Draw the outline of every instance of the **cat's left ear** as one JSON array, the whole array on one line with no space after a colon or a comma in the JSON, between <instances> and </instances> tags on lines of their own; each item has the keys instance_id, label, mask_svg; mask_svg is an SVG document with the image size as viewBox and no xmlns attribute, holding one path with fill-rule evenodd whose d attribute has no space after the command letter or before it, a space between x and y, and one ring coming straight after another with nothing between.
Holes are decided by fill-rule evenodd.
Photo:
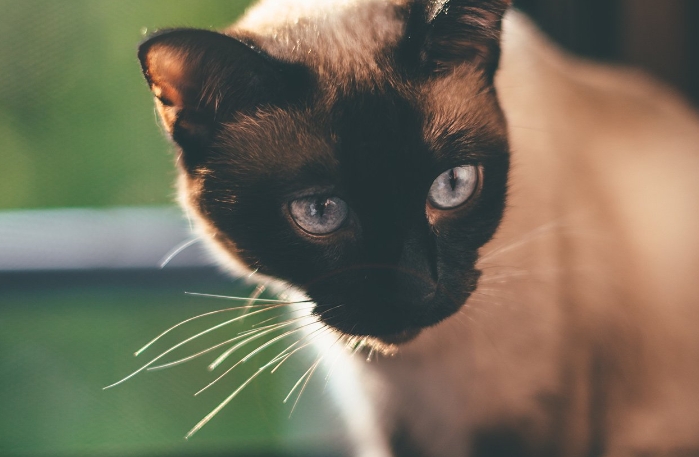
<instances>
[{"instance_id":1,"label":"cat's left ear","mask_svg":"<svg viewBox=\"0 0 699 457\"><path fill-rule=\"evenodd\" d=\"M294 80L290 66L272 59L233 37L205 30L185 29L163 31L151 37L141 44L138 54L144 75L156 99L156 106L165 127L175 141L182 147L186 165L195 165L201 158L202 151L213 136L217 127L237 113L253 110L262 105L278 103L283 97L288 97Z\"/></svg>"},{"instance_id":2,"label":"cat's left ear","mask_svg":"<svg viewBox=\"0 0 699 457\"><path fill-rule=\"evenodd\" d=\"M503 17L513 0L415 0L411 14L408 33L413 39L413 45L419 45L419 57L421 66L432 72L444 72L465 63L482 68L491 79L498 66L500 54L500 41Z\"/></svg>"}]
</instances>

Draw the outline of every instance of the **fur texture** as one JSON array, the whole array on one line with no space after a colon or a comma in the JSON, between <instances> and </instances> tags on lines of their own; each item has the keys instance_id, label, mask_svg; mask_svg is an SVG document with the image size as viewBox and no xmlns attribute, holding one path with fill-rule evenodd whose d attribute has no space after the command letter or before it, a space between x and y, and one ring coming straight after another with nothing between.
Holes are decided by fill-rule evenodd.
<instances>
[{"instance_id":1,"label":"fur texture","mask_svg":"<svg viewBox=\"0 0 699 457\"><path fill-rule=\"evenodd\" d=\"M325 323L351 335L374 337L401 354L369 364L343 353L337 386L358 456L569 456L698 455L699 451L699 292L695 279L699 266L699 152L699 118L671 92L638 74L579 61L554 48L517 12L502 18L509 3L503 0L400 1L346 0L310 2L269 0L258 4L223 35L186 29L151 37L140 49L141 62L167 129L180 148L182 199L222 255L242 269L255 270L294 285L317 302L316 313ZM347 223L330 237L307 237L290 220L288 202L312 192L342 197L353 210ZM465 164L477 165L483 173L481 187L468 205L442 213L424 203L431 183L442 171Z\"/></svg>"}]
</instances>

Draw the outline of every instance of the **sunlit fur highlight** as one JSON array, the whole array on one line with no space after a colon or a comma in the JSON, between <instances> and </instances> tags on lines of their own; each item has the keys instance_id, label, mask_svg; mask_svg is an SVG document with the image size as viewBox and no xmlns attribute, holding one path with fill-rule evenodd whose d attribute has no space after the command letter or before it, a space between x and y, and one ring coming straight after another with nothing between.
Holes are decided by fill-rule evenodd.
<instances>
[{"instance_id":1,"label":"sunlit fur highlight","mask_svg":"<svg viewBox=\"0 0 699 457\"><path fill-rule=\"evenodd\" d=\"M454 65L447 54L423 84L399 84L383 51L399 41L405 16L404 3L365 1L286 3L282 13L267 1L226 32L260 46L272 56L312 66L326 96L325 108L351 92L398 84L397 94L415 99L426 119L421 136L438 150L455 132L468 131L460 141L492 144L510 139L512 156L507 209L494 239L478 250L479 286L459 311L404 345L379 347L371 337L338 335L323 327L272 357L265 368L275 369L297 352L318 343L320 354L290 390L302 393L310 378L327 359L322 350L347 344L356 357L342 353L336 366L346 370L334 383L359 455L388 456L404 450L434 456L472 455L483 436L511 438L522 455L580 456L690 453L698 450L699 356L696 272L699 267L698 178L699 118L670 91L631 71L602 67L570 57L551 45L518 13L509 13L505 20L502 61L494 86L482 62L488 61L505 1L461 2L466 30L486 32L470 40L461 34L458 41L479 65ZM308 113L276 110L265 106L224 131L228 147L244 142L243 130L269 125L271 132L310 144ZM190 174L183 168L182 197L201 230L223 252L222 256L240 264L240 247L215 227L202 210L201 184L207 169ZM197 430L257 376L256 372L192 431ZM258 329L275 338L289 330L283 325ZM264 169L264 161L247 165L251 173ZM381 352L400 354L368 364ZM450 40L437 41L438 51L449 50ZM246 144L254 156L260 146ZM329 145L315 142L316 151ZM491 9L470 10L485 5Z\"/></svg>"}]
</instances>

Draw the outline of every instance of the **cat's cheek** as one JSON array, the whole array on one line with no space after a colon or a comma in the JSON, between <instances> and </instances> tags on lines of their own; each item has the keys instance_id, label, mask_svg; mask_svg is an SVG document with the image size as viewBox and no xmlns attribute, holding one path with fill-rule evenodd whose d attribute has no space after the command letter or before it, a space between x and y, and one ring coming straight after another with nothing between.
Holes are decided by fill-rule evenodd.
<instances>
[{"instance_id":1,"label":"cat's cheek","mask_svg":"<svg viewBox=\"0 0 699 457\"><path fill-rule=\"evenodd\" d=\"M467 218L477 205L477 195L459 207L451 210L445 210L436 208L427 201L425 208L425 214L428 222L434 233L439 237L442 233L444 228L447 227L461 224L464 219Z\"/></svg>"}]
</instances>

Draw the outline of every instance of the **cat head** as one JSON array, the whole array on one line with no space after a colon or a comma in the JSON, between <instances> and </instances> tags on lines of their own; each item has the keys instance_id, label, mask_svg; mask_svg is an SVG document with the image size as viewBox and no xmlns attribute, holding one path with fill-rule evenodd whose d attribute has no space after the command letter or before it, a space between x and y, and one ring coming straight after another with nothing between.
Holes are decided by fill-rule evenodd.
<instances>
[{"instance_id":1,"label":"cat head","mask_svg":"<svg viewBox=\"0 0 699 457\"><path fill-rule=\"evenodd\" d=\"M363 0L340 2L320 1L304 13L282 1L260 5L224 34L201 30L180 29L157 33L142 44L138 54L164 126L178 147L184 201L222 251L245 267L282 280L304 291L316 304L314 311L324 323L348 334L374 337L390 344L404 341L458 311L476 287L480 272L475 268L479 248L494 235L505 206L509 153L505 122L492 84L499 57L501 20L510 0L393 1Z\"/></svg>"}]
</instances>

